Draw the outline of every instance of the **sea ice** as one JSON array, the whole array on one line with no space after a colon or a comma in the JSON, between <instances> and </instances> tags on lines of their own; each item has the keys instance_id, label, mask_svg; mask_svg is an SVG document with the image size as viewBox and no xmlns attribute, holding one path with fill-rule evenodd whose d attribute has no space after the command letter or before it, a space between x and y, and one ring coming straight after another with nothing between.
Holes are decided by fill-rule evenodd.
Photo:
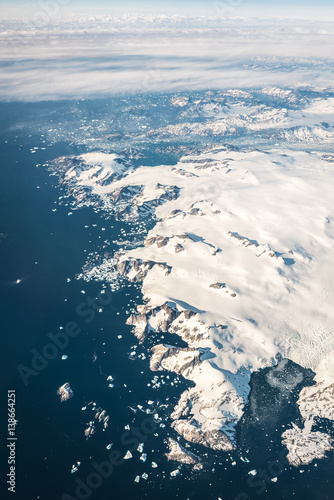
<instances>
[{"instance_id":1,"label":"sea ice","mask_svg":"<svg viewBox=\"0 0 334 500\"><path fill-rule=\"evenodd\" d=\"M60 387L59 388L57 391L57 393L60 397L60 401L63 402L68 400L74 396L74 394L69 384L70 383L66 383Z\"/></svg>"}]
</instances>

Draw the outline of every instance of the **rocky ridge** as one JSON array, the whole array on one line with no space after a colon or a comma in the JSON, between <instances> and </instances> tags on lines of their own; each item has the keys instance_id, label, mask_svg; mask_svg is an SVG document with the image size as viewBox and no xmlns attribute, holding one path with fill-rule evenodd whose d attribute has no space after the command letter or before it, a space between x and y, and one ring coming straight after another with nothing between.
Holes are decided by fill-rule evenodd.
<instances>
[{"instance_id":1,"label":"rocky ridge","mask_svg":"<svg viewBox=\"0 0 334 500\"><path fill-rule=\"evenodd\" d=\"M290 357L297 362L316 370L323 356L333 351L333 340L329 327L332 309L317 302L315 289L327 280L331 259L329 252L331 233L327 227L331 223L329 181L330 171L320 154L289 151L283 154L275 152L241 151L224 148L214 149L183 157L176 167L141 167L136 170L112 172L106 175L95 166L84 168L64 167L63 182L68 184L73 195L98 200L104 208L126 219L154 213L157 223L144 242L144 246L115 253L104 278L116 274L122 278L141 283L145 302L127 319L139 341L143 343L151 332L167 332L178 335L188 344L183 348L158 343L152 350L151 366L152 370L171 370L194 382L194 386L183 393L171 416L173 428L186 440L219 450L229 450L236 446L235 426L241 417L248 397L251 371L277 363L277 355ZM323 342L310 351L307 347L318 328L319 310L322 314ZM329 201L325 208L309 206L318 192ZM332 400L332 390L319 385L319 392ZM294 217L287 226L280 220L293 212ZM305 415L311 410L309 396L305 401ZM314 266L320 254L323 267ZM326 404L326 415L332 415ZM297 441L300 433L294 428ZM308 329L303 327L307 317Z\"/></svg>"}]
</instances>

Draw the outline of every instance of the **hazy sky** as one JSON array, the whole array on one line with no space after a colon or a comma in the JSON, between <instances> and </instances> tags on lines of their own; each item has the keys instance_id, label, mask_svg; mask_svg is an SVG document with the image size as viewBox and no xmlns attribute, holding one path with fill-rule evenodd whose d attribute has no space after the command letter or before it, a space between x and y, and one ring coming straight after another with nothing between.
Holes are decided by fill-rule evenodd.
<instances>
[{"instance_id":1,"label":"hazy sky","mask_svg":"<svg viewBox=\"0 0 334 500\"><path fill-rule=\"evenodd\" d=\"M122 12L135 12L169 14L204 15L212 16L216 15L229 16L250 16L310 19L334 20L334 0L209 0L129 0L29 0L10 2L6 0L0 0L0 18L13 17L32 16L42 10L48 11L58 15L65 16L76 14L108 14L112 15Z\"/></svg>"}]
</instances>

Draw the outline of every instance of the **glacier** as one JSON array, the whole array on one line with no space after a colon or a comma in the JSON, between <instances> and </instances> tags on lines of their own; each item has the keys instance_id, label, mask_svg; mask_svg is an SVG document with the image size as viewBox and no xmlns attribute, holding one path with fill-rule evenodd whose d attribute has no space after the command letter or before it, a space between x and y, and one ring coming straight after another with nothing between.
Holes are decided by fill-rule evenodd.
<instances>
[{"instance_id":1,"label":"glacier","mask_svg":"<svg viewBox=\"0 0 334 500\"><path fill-rule=\"evenodd\" d=\"M242 416L250 391L250 377L253 372L288 359L314 371L316 384L302 390L298 403L307 431L300 429L294 422L282 436L283 444L297 443L300 449L287 455L292 464L308 463L333 447L331 439L312 432L308 423L317 417L334 420L334 374L331 360L334 352L334 267L333 136L334 112L333 97L323 92L307 99L300 97L298 89L265 87L260 91L234 89L206 93L200 100L184 95L171 95L170 105L178 110L181 122L141 132L141 140L169 141L176 137L188 141L189 147L174 164L145 165L122 153L96 151L58 158L51 166L77 207L90 205L125 221L153 220L153 226L137 245L120 246L118 252L80 274L86 279L101 279L112 284L121 279L140 284L144 300L126 320L139 342L144 343L152 332L168 332L181 338L188 347L157 343L152 349L150 367L152 371L168 370L194 382L181 396L171 415L171 427L188 442L221 451L228 451L237 447L235 428ZM185 456L183 449L170 442L170 454L193 463L194 455ZM261 144L243 144L242 137L255 131L261 135ZM258 95L272 98L277 105L258 102ZM200 146L189 143L189 137L200 138ZM231 144L234 137L240 145Z\"/></svg>"}]
</instances>

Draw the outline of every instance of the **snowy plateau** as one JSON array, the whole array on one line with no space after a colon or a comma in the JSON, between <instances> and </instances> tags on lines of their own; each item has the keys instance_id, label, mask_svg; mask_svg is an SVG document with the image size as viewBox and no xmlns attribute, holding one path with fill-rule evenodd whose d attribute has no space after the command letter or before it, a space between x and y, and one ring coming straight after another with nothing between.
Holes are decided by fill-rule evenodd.
<instances>
[{"instance_id":1,"label":"snowy plateau","mask_svg":"<svg viewBox=\"0 0 334 500\"><path fill-rule=\"evenodd\" d=\"M287 358L315 372L315 383L300 392L298 403L305 427L301 428L294 421L282 436L290 463L297 466L322 457L334 446L331 436L311 429L314 419L321 418L333 421L334 415L334 254L333 250L334 234L334 93L329 89L263 87L256 90L227 89L194 95L184 92L169 94L169 105L178 115L176 122L132 132L143 141L167 144L177 138L187 146L174 164L141 165L134 161L125 144L134 140L134 135L121 138L113 136L112 141L124 141L124 153L94 149L87 153L58 158L51 166L77 207L89 205L122 220L133 221L152 220L153 226L138 245L120 246L118 252L83 270L81 277L115 283L124 280L140 283L144 300L126 320L139 342L143 344L152 332L166 332L182 338L188 347L158 343L151 349L150 370L175 372L193 383L182 395L171 415L171 427L189 443L198 443L213 450L228 451L237 447L235 427L242 416L249 396L251 374L263 368L276 366L283 371ZM169 441L170 456L200 468L200 458L187 451L176 442ZM257 143L252 146L246 138L257 137ZM279 376L272 383L279 384Z\"/></svg>"}]
</instances>

